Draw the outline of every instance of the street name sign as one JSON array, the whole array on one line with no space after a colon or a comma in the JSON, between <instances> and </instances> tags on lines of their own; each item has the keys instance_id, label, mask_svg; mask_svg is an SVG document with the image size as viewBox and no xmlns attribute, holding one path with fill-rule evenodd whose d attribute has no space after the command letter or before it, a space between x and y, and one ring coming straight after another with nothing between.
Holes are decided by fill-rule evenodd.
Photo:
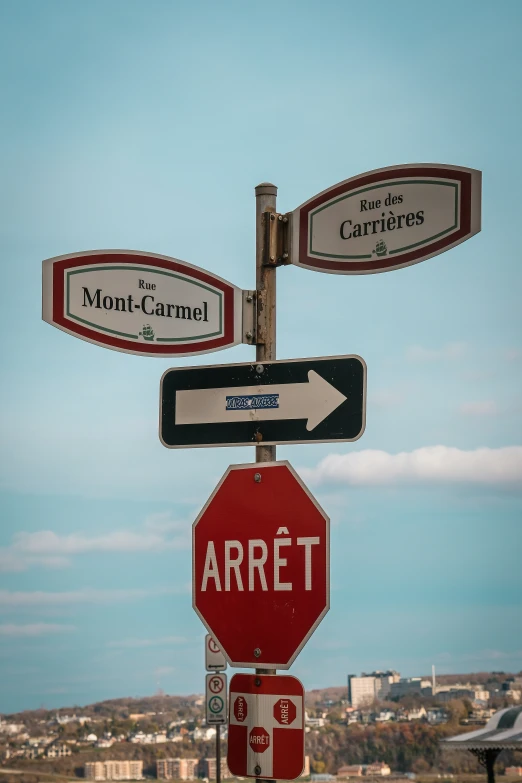
<instances>
[{"instance_id":1,"label":"street name sign","mask_svg":"<svg viewBox=\"0 0 522 783\"><path fill-rule=\"evenodd\" d=\"M230 347L242 342L243 292L218 276L175 258L144 252L124 250L95 250L56 257L43 261L42 317L45 321L66 332L89 342L118 351L146 356L183 356L205 353Z\"/></svg>"},{"instance_id":2,"label":"street name sign","mask_svg":"<svg viewBox=\"0 0 522 783\"><path fill-rule=\"evenodd\" d=\"M160 440L167 448L176 448L289 443L313 443L357 440L365 429L366 387L366 366L363 359L352 355L293 360L168 369L163 375L160 386Z\"/></svg>"},{"instance_id":3,"label":"street name sign","mask_svg":"<svg viewBox=\"0 0 522 783\"><path fill-rule=\"evenodd\" d=\"M220 671L226 669L227 663L224 655L221 649L210 633L205 636L205 666L207 671Z\"/></svg>"},{"instance_id":4,"label":"street name sign","mask_svg":"<svg viewBox=\"0 0 522 783\"><path fill-rule=\"evenodd\" d=\"M290 780L298 778L302 773L304 766L304 691L302 683L294 677L287 675L266 676L262 675L236 674L231 680L229 702L230 706L228 740L228 767L233 775L240 776Z\"/></svg>"},{"instance_id":5,"label":"street name sign","mask_svg":"<svg viewBox=\"0 0 522 783\"><path fill-rule=\"evenodd\" d=\"M205 680L206 686L206 721L207 725L219 725L226 724L227 720L227 674L215 672L207 675Z\"/></svg>"},{"instance_id":6,"label":"street name sign","mask_svg":"<svg viewBox=\"0 0 522 783\"><path fill-rule=\"evenodd\" d=\"M395 166L374 170L336 184L304 203L291 214L291 262L304 268L336 274L365 274L389 271L418 263L446 251L478 233L481 227L481 172L474 169L431 163Z\"/></svg>"},{"instance_id":7,"label":"street name sign","mask_svg":"<svg viewBox=\"0 0 522 783\"><path fill-rule=\"evenodd\" d=\"M222 650L232 666L288 669L329 608L329 519L288 462L280 462L234 465L228 468L193 525L193 607Z\"/></svg>"}]
</instances>

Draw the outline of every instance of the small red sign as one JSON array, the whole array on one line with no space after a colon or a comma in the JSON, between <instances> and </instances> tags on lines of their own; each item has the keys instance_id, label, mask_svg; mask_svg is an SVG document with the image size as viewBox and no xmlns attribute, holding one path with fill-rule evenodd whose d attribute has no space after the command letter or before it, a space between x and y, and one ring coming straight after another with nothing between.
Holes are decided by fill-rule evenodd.
<instances>
[{"instance_id":1,"label":"small red sign","mask_svg":"<svg viewBox=\"0 0 522 783\"><path fill-rule=\"evenodd\" d=\"M254 727L251 731L249 737L249 744L253 751L257 753L262 753L270 746L270 737L267 731L261 727Z\"/></svg>"},{"instance_id":2,"label":"small red sign","mask_svg":"<svg viewBox=\"0 0 522 783\"><path fill-rule=\"evenodd\" d=\"M287 461L254 465L230 466L193 526L193 606L233 666L259 667L287 669L329 609L329 519Z\"/></svg>"},{"instance_id":3,"label":"small red sign","mask_svg":"<svg viewBox=\"0 0 522 783\"><path fill-rule=\"evenodd\" d=\"M230 686L230 705L228 743L228 767L234 776L290 780L297 778L301 775L304 765L304 690L300 681L289 675L264 676L260 675L237 674L232 678Z\"/></svg>"},{"instance_id":4,"label":"small red sign","mask_svg":"<svg viewBox=\"0 0 522 783\"><path fill-rule=\"evenodd\" d=\"M295 721L297 714L296 706L292 700L288 698L284 699L280 699L274 706L274 717L279 724L289 726Z\"/></svg>"},{"instance_id":5,"label":"small red sign","mask_svg":"<svg viewBox=\"0 0 522 783\"><path fill-rule=\"evenodd\" d=\"M239 696L235 699L233 708L235 717L238 722L243 722L246 720L248 712L247 703L243 696Z\"/></svg>"}]
</instances>

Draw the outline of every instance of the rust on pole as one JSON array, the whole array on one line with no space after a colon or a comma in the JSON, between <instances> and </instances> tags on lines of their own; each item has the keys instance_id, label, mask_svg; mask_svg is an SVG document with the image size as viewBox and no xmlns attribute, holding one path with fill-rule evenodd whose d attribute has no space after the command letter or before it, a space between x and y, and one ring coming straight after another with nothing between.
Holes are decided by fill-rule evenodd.
<instances>
[{"instance_id":1,"label":"rust on pole","mask_svg":"<svg viewBox=\"0 0 522 783\"><path fill-rule=\"evenodd\" d=\"M262 361L276 360L276 260L273 239L277 233L276 206L277 187L270 183L262 183L255 188L256 202L256 270L257 316L256 362L258 362L260 373L260 381L262 378ZM276 446L262 446L262 433L260 433L259 444L256 448L256 462L267 462L276 460Z\"/></svg>"}]
</instances>

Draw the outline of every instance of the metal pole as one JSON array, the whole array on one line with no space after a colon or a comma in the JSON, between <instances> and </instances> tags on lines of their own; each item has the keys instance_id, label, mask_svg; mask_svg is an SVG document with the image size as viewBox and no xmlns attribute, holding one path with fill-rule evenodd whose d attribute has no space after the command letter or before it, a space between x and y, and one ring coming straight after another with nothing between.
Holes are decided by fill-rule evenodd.
<instances>
[{"instance_id":1,"label":"metal pole","mask_svg":"<svg viewBox=\"0 0 522 783\"><path fill-rule=\"evenodd\" d=\"M216 783L221 783L221 758L220 735L220 724L216 724Z\"/></svg>"},{"instance_id":2,"label":"metal pole","mask_svg":"<svg viewBox=\"0 0 522 783\"><path fill-rule=\"evenodd\" d=\"M262 183L255 188L256 202L256 280L257 302L257 324L256 361L260 363L276 359L276 266L267 265L270 259L270 239L271 231L270 226L267 222L267 212L275 217L276 206L277 187L270 183ZM269 446L257 445L256 450L256 463L276 461L276 446ZM255 668L256 675L276 675L276 669ZM265 779L256 777L256 783L271 783Z\"/></svg>"},{"instance_id":3,"label":"metal pole","mask_svg":"<svg viewBox=\"0 0 522 783\"><path fill-rule=\"evenodd\" d=\"M495 783L494 764L499 751L487 749L486 752L486 763L487 779L488 783Z\"/></svg>"},{"instance_id":4,"label":"metal pole","mask_svg":"<svg viewBox=\"0 0 522 783\"><path fill-rule=\"evenodd\" d=\"M267 223L267 213L273 214L275 220L277 187L270 183L262 183L255 188L256 200L256 279L257 301L257 325L256 358L258 363L276 359L276 267L268 265L270 258L270 227ZM256 462L267 462L276 460L276 447L259 445L256 449Z\"/></svg>"}]
</instances>

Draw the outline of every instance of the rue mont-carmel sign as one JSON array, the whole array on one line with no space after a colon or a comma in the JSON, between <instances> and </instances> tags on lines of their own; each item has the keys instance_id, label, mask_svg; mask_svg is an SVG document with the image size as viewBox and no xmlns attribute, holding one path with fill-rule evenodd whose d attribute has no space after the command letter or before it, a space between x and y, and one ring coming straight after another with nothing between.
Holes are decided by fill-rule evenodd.
<instances>
[{"instance_id":1,"label":"rue mont-carmel sign","mask_svg":"<svg viewBox=\"0 0 522 783\"><path fill-rule=\"evenodd\" d=\"M415 264L439 254L468 239L479 231L481 226L481 172L477 170L440 164L409 164L375 170L349 179L329 188L303 204L291 214L292 230L291 261L296 265L322 272L342 274L364 274L388 271Z\"/></svg>"},{"instance_id":2,"label":"rue mont-carmel sign","mask_svg":"<svg viewBox=\"0 0 522 783\"><path fill-rule=\"evenodd\" d=\"M119 351L148 356L182 356L208 352L233 346L242 341L243 305L243 292L235 286L209 272L174 258L154 254L123 250L98 250L51 258L43 262L43 319L58 328L84 340Z\"/></svg>"}]
</instances>

